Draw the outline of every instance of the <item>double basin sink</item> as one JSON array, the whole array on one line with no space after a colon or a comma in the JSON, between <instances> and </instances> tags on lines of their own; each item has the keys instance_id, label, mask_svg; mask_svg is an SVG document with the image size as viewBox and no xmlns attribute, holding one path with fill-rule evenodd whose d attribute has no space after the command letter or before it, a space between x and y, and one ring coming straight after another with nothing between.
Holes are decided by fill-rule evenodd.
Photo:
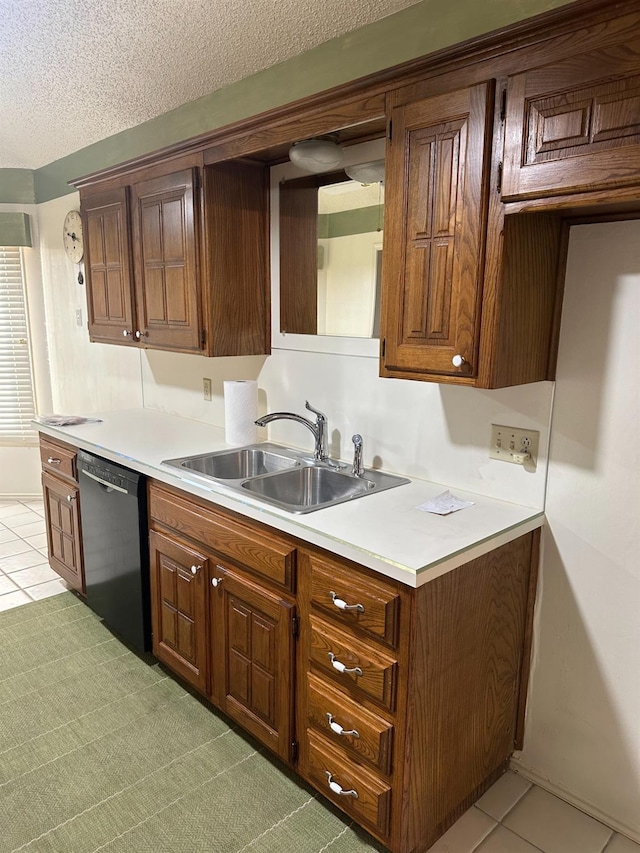
<instances>
[{"instance_id":1,"label":"double basin sink","mask_svg":"<svg viewBox=\"0 0 640 853\"><path fill-rule=\"evenodd\" d=\"M348 466L332 462L317 462L302 453L271 443L262 443L233 449L167 460L162 463L187 473L225 484L230 488L293 513L307 513L407 483L408 479L367 468L361 476L352 475Z\"/></svg>"}]
</instances>

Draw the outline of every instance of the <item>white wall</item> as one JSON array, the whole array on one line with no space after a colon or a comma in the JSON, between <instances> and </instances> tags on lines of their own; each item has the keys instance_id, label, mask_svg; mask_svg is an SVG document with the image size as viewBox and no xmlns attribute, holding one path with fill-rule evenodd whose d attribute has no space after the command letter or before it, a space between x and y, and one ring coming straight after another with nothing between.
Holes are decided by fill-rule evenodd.
<instances>
[{"instance_id":1,"label":"white wall","mask_svg":"<svg viewBox=\"0 0 640 853\"><path fill-rule=\"evenodd\" d=\"M85 288L77 283L78 266L69 261L63 249L62 232L65 215L70 210L79 208L79 194L73 194L38 205L38 212L47 330L48 335L53 395L52 408L58 413L84 414L95 411L142 406L142 396L139 351L117 346L90 343L86 326L87 314ZM82 326L76 325L76 310L82 311Z\"/></svg>"},{"instance_id":2,"label":"white wall","mask_svg":"<svg viewBox=\"0 0 640 853\"><path fill-rule=\"evenodd\" d=\"M531 776L640 842L640 221L574 227L572 231L562 324L550 455L547 512L549 526L545 532L535 640L535 652L524 750L518 764Z\"/></svg>"}]
</instances>

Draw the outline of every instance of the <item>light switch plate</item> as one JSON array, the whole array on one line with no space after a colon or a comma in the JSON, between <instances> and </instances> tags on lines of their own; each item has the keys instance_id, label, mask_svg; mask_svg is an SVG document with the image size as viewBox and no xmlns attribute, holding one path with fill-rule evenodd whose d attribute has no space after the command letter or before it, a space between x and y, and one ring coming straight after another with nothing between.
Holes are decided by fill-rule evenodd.
<instances>
[{"instance_id":1,"label":"light switch plate","mask_svg":"<svg viewBox=\"0 0 640 853\"><path fill-rule=\"evenodd\" d=\"M203 378L203 397L205 401L212 401L212 383L210 378Z\"/></svg>"},{"instance_id":2,"label":"light switch plate","mask_svg":"<svg viewBox=\"0 0 640 853\"><path fill-rule=\"evenodd\" d=\"M535 470L537 463L540 432L535 430L492 424L489 454L490 458L522 465L528 470Z\"/></svg>"},{"instance_id":3,"label":"light switch plate","mask_svg":"<svg viewBox=\"0 0 640 853\"><path fill-rule=\"evenodd\" d=\"M82 309L76 309L75 313L76 319L76 325L81 328L83 323L82 318Z\"/></svg>"}]
</instances>

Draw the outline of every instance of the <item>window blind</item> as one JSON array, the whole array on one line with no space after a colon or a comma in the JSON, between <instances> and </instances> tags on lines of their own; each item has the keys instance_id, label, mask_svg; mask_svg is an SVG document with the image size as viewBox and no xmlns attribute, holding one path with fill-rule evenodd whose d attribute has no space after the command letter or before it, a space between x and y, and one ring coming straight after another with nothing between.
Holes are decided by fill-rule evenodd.
<instances>
[{"instance_id":1,"label":"window blind","mask_svg":"<svg viewBox=\"0 0 640 853\"><path fill-rule=\"evenodd\" d=\"M36 435L30 423L35 414L32 368L28 340L28 323L21 250L17 247L0 247L0 445L11 445L33 443Z\"/></svg>"}]
</instances>

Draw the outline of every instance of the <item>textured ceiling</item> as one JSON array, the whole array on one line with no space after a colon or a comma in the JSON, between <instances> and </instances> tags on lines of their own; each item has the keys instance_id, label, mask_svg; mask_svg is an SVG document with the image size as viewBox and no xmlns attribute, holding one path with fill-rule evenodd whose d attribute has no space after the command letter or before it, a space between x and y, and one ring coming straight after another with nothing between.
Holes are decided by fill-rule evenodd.
<instances>
[{"instance_id":1,"label":"textured ceiling","mask_svg":"<svg viewBox=\"0 0 640 853\"><path fill-rule=\"evenodd\" d=\"M0 0L0 168L38 168L88 145L303 52L323 42L414 4L417 0L242 0L80 0Z\"/></svg>"}]
</instances>

